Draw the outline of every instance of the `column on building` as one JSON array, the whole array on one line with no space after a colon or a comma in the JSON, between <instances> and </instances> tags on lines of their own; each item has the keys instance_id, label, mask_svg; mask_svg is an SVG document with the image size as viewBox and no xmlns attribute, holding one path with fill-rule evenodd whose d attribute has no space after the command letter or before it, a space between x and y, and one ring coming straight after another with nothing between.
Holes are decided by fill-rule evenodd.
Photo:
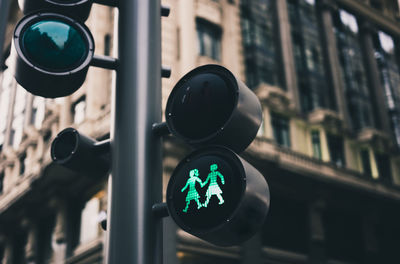
<instances>
[{"instance_id":1,"label":"column on building","mask_svg":"<svg viewBox=\"0 0 400 264\"><path fill-rule=\"evenodd\" d=\"M179 77L181 76L196 66L196 62L197 56L196 52L197 42L196 30L195 11L195 4L194 0L181 0L177 9L178 14L179 18L178 24L181 26L180 31L179 43L180 51L180 69L175 69L180 71Z\"/></svg>"},{"instance_id":2,"label":"column on building","mask_svg":"<svg viewBox=\"0 0 400 264\"><path fill-rule=\"evenodd\" d=\"M325 0L321 0L317 2L319 11L318 12L321 25L322 29L321 31L322 37L322 46L325 47L323 51L325 59L325 67L328 73L327 76L327 83L330 83L332 92L334 90L335 102L336 102L335 107L336 110L345 125L349 123L349 114L347 108L347 101L344 95L344 87L340 70L340 65L337 48L335 34L333 28L334 28L331 11L336 8Z\"/></svg>"},{"instance_id":3,"label":"column on building","mask_svg":"<svg viewBox=\"0 0 400 264\"><path fill-rule=\"evenodd\" d=\"M93 122L97 121L104 113L105 108L110 104L111 88L111 81L112 71L98 67L90 67L88 73L87 78L86 107L86 112L85 116ZM107 56L111 56L112 46L113 16L113 11L110 7L98 5L93 5L90 16L87 23L91 30L96 44L96 54Z\"/></svg>"},{"instance_id":4,"label":"column on building","mask_svg":"<svg viewBox=\"0 0 400 264\"><path fill-rule=\"evenodd\" d=\"M221 53L223 61L222 60L223 64L228 66L230 71L241 80L244 80L244 71L242 47L242 43L240 23L241 17L240 19L239 5L238 1L233 2L227 1L223 3L222 16L222 23L223 32L221 44ZM231 54L236 54L235 56L231 56Z\"/></svg>"},{"instance_id":5,"label":"column on building","mask_svg":"<svg viewBox=\"0 0 400 264\"><path fill-rule=\"evenodd\" d=\"M291 33L289 17L287 0L277 0L276 4L278 20L278 31L280 43L280 48L281 62L283 67L283 71L284 81L286 89L289 93L295 108L298 111L300 111L300 97L297 83L298 83L295 66Z\"/></svg>"},{"instance_id":6,"label":"column on building","mask_svg":"<svg viewBox=\"0 0 400 264\"><path fill-rule=\"evenodd\" d=\"M361 32L360 30L361 38L361 44L364 52L364 56L367 75L371 96L373 99L371 101L374 111L376 123L376 127L380 129L390 135L390 123L385 105L386 105L385 98L384 90L381 84L378 67L377 61L375 57L375 53L372 35L373 30L372 26L369 22L365 21L361 21Z\"/></svg>"},{"instance_id":7,"label":"column on building","mask_svg":"<svg viewBox=\"0 0 400 264\"><path fill-rule=\"evenodd\" d=\"M11 71L9 68L3 72L2 92L2 96L4 101L0 101L7 106L7 109L3 109L7 112L0 114L1 118L5 118L5 120L1 120L0 124L5 124L5 127L2 128L4 135L3 144L4 148L10 145L10 138L13 137L12 128L13 115L13 111L15 103L17 83L11 73ZM9 66L10 62L10 57L6 61L6 65Z\"/></svg>"}]
</instances>

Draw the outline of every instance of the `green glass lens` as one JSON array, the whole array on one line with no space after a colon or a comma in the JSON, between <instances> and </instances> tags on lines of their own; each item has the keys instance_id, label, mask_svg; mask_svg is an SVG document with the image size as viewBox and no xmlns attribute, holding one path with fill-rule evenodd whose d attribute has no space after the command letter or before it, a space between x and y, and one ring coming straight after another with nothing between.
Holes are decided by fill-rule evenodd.
<instances>
[{"instance_id":1,"label":"green glass lens","mask_svg":"<svg viewBox=\"0 0 400 264\"><path fill-rule=\"evenodd\" d=\"M42 20L42 21L35 23L26 30L23 35L22 43L25 54L31 61L36 66L54 71L61 71L70 70L78 66L82 61L87 53L87 47L86 42L80 33L72 26L64 22L56 20Z\"/></svg>"}]
</instances>

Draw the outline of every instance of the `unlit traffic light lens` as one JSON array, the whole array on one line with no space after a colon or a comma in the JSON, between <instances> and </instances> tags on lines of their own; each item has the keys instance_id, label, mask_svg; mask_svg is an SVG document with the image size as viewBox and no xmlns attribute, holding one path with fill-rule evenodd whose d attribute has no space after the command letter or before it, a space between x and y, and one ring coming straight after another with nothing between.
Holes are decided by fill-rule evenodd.
<instances>
[{"instance_id":1,"label":"unlit traffic light lens","mask_svg":"<svg viewBox=\"0 0 400 264\"><path fill-rule=\"evenodd\" d=\"M176 92L174 99L171 106L171 110L173 117L173 124L176 130L184 136L193 139L200 139L213 134L223 127L231 115L235 105L235 91L229 85L225 79L218 75L213 73L203 73L196 75L183 84Z\"/></svg>"},{"instance_id":2,"label":"unlit traffic light lens","mask_svg":"<svg viewBox=\"0 0 400 264\"><path fill-rule=\"evenodd\" d=\"M87 54L87 44L79 31L72 26L64 22L57 20L42 20L28 27L24 33L22 39L22 46L28 59L37 66L46 69L50 69L53 71L64 71L75 68L80 65Z\"/></svg>"},{"instance_id":3,"label":"unlit traffic light lens","mask_svg":"<svg viewBox=\"0 0 400 264\"><path fill-rule=\"evenodd\" d=\"M94 41L89 29L84 25L74 19L59 13L42 12L38 13L33 13L22 18L15 27L10 57L15 60L11 68L17 82L30 93L48 98L54 98L66 96L71 94L81 87L86 78L87 72L94 55Z\"/></svg>"}]
</instances>

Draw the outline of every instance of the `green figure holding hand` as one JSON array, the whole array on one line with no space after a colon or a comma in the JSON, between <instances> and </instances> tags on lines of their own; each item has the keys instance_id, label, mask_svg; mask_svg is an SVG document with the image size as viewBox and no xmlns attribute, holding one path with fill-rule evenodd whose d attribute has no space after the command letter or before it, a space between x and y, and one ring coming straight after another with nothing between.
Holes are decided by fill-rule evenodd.
<instances>
[{"instance_id":1,"label":"green figure holding hand","mask_svg":"<svg viewBox=\"0 0 400 264\"><path fill-rule=\"evenodd\" d=\"M222 196L222 191L219 186L217 180L219 176L223 185L224 184L225 184L224 178L222 174L221 173L217 171L218 167L217 164L212 164L210 167L211 172L208 175L208 176L206 180L201 186L202 187L206 185L209 181L209 185L206 194L206 200L204 204L202 205L206 208L212 195L217 195L217 196L219 200L219 205L223 204L224 200Z\"/></svg>"},{"instance_id":2,"label":"green figure holding hand","mask_svg":"<svg viewBox=\"0 0 400 264\"><path fill-rule=\"evenodd\" d=\"M190 204L191 200L195 200L197 203L197 209L201 208L202 206L199 200L200 197L195 187L196 182L197 182L201 183L200 184L202 188L203 184L201 180L198 176L199 176L199 171L196 169L194 169L189 172L189 179L188 179L186 184L181 190L181 192L184 192L189 186L189 190L186 197L186 207L182 211L186 213Z\"/></svg>"}]
</instances>

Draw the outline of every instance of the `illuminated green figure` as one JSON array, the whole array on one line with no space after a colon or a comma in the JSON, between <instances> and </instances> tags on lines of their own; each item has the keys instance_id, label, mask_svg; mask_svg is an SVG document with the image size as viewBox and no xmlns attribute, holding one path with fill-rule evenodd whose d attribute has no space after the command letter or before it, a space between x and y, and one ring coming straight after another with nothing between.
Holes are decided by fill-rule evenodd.
<instances>
[{"instance_id":1,"label":"illuminated green figure","mask_svg":"<svg viewBox=\"0 0 400 264\"><path fill-rule=\"evenodd\" d=\"M222 174L216 170L218 168L217 164L212 164L210 167L211 172L209 173L207 178L205 182L202 185L202 187L206 185L209 181L209 185L206 194L206 200L204 204L202 205L206 208L212 195L217 195L219 202L220 205L224 203L224 200L222 196L222 191L219 186L217 182L218 177L220 177L222 184L225 184L224 178Z\"/></svg>"},{"instance_id":2,"label":"illuminated green figure","mask_svg":"<svg viewBox=\"0 0 400 264\"><path fill-rule=\"evenodd\" d=\"M186 191L184 190L189 187L189 190L186 197L186 207L182 211L186 213L188 209L191 200L195 200L197 203L197 209L201 208L202 206L199 200L200 197L195 187L196 182L200 182L201 187L203 187L203 184L201 180L198 176L199 176L199 171L196 169L194 169L189 172L189 178L187 181L186 185L182 188L181 192L182 192Z\"/></svg>"}]
</instances>

